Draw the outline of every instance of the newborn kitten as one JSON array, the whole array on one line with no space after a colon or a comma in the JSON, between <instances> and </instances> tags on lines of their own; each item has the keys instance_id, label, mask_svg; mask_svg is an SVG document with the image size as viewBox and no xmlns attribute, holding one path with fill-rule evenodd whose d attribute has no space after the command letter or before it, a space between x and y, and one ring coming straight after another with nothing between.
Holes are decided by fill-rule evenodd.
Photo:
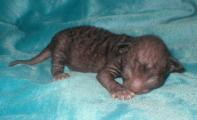
<instances>
[{"instance_id":1,"label":"newborn kitten","mask_svg":"<svg viewBox=\"0 0 197 120\"><path fill-rule=\"evenodd\" d=\"M51 42L41 53L29 60L17 60L10 63L10 66L13 66L17 64L26 64L31 65L39 63L45 60L50 57L52 58L52 69L51 69L53 77L57 80L64 79L70 75L64 72L64 66L68 66L70 69L83 72L96 72L98 81L105 87L114 98L123 99L128 99L132 98L135 94L139 94L148 92L163 85L169 73L174 72L183 72L184 69L180 62L173 58L163 41L158 37L152 35L148 35L136 37L134 37L122 34L118 34L112 33L104 29L91 26L82 26L80 27L70 28L59 32L53 37ZM120 84L113 79L119 77L123 77L123 84Z\"/></svg>"}]
</instances>

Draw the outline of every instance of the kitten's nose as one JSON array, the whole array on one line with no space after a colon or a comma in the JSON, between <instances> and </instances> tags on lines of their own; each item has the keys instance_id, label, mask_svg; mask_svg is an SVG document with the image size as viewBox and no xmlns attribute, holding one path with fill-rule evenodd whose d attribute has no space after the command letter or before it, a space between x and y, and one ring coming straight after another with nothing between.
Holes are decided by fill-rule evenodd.
<instances>
[{"instance_id":1,"label":"kitten's nose","mask_svg":"<svg viewBox=\"0 0 197 120\"><path fill-rule=\"evenodd\" d=\"M140 93L142 90L143 86L143 82L140 80L137 79L133 81L130 87L131 90L136 93Z\"/></svg>"},{"instance_id":2,"label":"kitten's nose","mask_svg":"<svg viewBox=\"0 0 197 120\"><path fill-rule=\"evenodd\" d=\"M131 91L132 91L137 94L141 94L146 93L150 91L149 87L147 87L146 88L145 83L147 83L139 79L135 79L129 87Z\"/></svg>"}]
</instances>

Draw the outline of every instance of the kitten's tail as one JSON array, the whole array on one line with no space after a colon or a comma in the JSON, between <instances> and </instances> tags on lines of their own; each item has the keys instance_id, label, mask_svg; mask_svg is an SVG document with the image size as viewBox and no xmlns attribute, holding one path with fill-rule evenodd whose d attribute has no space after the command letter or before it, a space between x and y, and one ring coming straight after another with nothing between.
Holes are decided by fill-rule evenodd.
<instances>
[{"instance_id":1,"label":"kitten's tail","mask_svg":"<svg viewBox=\"0 0 197 120\"><path fill-rule=\"evenodd\" d=\"M28 60L16 60L9 63L9 66L14 66L18 64L24 64L33 65L41 62L49 58L51 54L51 52L49 46L47 47L39 53L39 54L32 58Z\"/></svg>"}]
</instances>

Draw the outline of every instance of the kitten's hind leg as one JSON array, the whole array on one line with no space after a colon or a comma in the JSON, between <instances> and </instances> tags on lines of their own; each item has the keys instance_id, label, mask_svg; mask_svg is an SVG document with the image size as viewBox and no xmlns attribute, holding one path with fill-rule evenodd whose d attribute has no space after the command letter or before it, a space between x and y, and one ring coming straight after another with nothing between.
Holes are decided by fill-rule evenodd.
<instances>
[{"instance_id":1,"label":"kitten's hind leg","mask_svg":"<svg viewBox=\"0 0 197 120\"><path fill-rule=\"evenodd\" d=\"M52 59L52 67L51 71L54 79L57 80L61 80L66 78L70 76L69 75L68 73L64 73L64 70L65 60L63 56L60 56L62 55L58 52L57 54L53 54Z\"/></svg>"}]
</instances>

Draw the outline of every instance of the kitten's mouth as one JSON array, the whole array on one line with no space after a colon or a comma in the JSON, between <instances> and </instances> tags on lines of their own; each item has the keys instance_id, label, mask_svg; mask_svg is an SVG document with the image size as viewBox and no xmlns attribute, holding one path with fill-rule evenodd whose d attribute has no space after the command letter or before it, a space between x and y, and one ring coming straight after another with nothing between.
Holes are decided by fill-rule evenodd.
<instances>
[{"instance_id":1,"label":"kitten's mouth","mask_svg":"<svg viewBox=\"0 0 197 120\"><path fill-rule=\"evenodd\" d=\"M152 90L147 87L143 85L138 86L132 85L134 86L130 85L132 86L124 85L127 89L135 93L136 94L143 94L147 93L151 91Z\"/></svg>"},{"instance_id":2,"label":"kitten's mouth","mask_svg":"<svg viewBox=\"0 0 197 120\"><path fill-rule=\"evenodd\" d=\"M150 90L146 89L143 90L134 92L134 93L138 95L143 94L150 92Z\"/></svg>"}]
</instances>

